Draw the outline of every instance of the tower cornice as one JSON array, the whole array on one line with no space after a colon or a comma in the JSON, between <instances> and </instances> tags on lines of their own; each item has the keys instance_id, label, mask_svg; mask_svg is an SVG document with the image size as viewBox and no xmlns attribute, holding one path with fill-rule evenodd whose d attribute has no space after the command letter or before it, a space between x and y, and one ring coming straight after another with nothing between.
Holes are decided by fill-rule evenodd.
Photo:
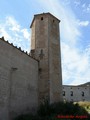
<instances>
[{"instance_id":1,"label":"tower cornice","mask_svg":"<svg viewBox=\"0 0 90 120\"><path fill-rule=\"evenodd\" d=\"M59 23L61 21L56 17L50 13L49 12L47 13L43 13L34 15L34 17L30 26L31 29L33 24L33 23L36 17L42 15L40 16L45 15L49 15L58 20Z\"/></svg>"}]
</instances>

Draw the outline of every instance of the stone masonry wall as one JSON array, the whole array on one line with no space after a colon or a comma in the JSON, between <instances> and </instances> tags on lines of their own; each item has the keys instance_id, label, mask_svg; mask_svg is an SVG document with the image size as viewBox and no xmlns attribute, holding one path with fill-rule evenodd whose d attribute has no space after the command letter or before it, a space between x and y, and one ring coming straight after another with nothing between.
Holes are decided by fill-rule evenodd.
<instances>
[{"instance_id":1,"label":"stone masonry wall","mask_svg":"<svg viewBox=\"0 0 90 120\"><path fill-rule=\"evenodd\" d=\"M90 86L71 86L63 85L63 97L64 101L72 101L76 102L81 101L90 101ZM73 92L73 96L72 94Z\"/></svg>"},{"instance_id":2,"label":"stone masonry wall","mask_svg":"<svg viewBox=\"0 0 90 120\"><path fill-rule=\"evenodd\" d=\"M38 105L38 69L38 61L35 60L31 58L31 57L24 53L19 50L8 43L7 44L4 40L0 39L0 120L9 120L13 117L18 115L19 114L26 113L24 112L34 111L35 109Z\"/></svg>"},{"instance_id":3,"label":"stone masonry wall","mask_svg":"<svg viewBox=\"0 0 90 120\"><path fill-rule=\"evenodd\" d=\"M49 68L50 72L49 70L50 78L49 76L50 80L50 99L51 103L55 101L56 102L62 101L63 100L62 97L62 74L61 59L61 55L60 40L59 26L59 22L61 22L54 17L49 16L49 24L48 22L49 28L49 32L48 30L49 34Z\"/></svg>"},{"instance_id":4,"label":"stone masonry wall","mask_svg":"<svg viewBox=\"0 0 90 120\"><path fill-rule=\"evenodd\" d=\"M60 21L55 17L52 14L48 13L41 13L43 14L38 14L34 16L31 26L32 31L31 40L31 46L32 52L34 48L34 54L31 56L35 55L35 58L39 60L39 80L38 84L39 88L39 101L42 102L46 100L47 100L51 103L58 102L63 100L62 95L62 77L61 60L60 42L59 23Z\"/></svg>"}]
</instances>

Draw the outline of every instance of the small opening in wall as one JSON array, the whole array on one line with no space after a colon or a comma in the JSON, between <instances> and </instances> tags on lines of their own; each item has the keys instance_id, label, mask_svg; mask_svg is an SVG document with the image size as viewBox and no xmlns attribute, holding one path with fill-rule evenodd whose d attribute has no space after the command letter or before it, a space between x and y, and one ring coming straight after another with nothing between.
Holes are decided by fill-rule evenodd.
<instances>
[{"instance_id":1,"label":"small opening in wall","mask_svg":"<svg viewBox=\"0 0 90 120\"><path fill-rule=\"evenodd\" d=\"M42 71L42 69L40 67L39 70L40 74Z\"/></svg>"},{"instance_id":2,"label":"small opening in wall","mask_svg":"<svg viewBox=\"0 0 90 120\"><path fill-rule=\"evenodd\" d=\"M65 96L65 91L63 91L63 96Z\"/></svg>"},{"instance_id":3,"label":"small opening in wall","mask_svg":"<svg viewBox=\"0 0 90 120\"><path fill-rule=\"evenodd\" d=\"M71 91L71 96L73 96L73 91Z\"/></svg>"},{"instance_id":4,"label":"small opening in wall","mask_svg":"<svg viewBox=\"0 0 90 120\"><path fill-rule=\"evenodd\" d=\"M82 90L82 96L84 96L84 92Z\"/></svg>"},{"instance_id":5,"label":"small opening in wall","mask_svg":"<svg viewBox=\"0 0 90 120\"><path fill-rule=\"evenodd\" d=\"M41 17L41 20L43 20L43 17Z\"/></svg>"},{"instance_id":6,"label":"small opening in wall","mask_svg":"<svg viewBox=\"0 0 90 120\"><path fill-rule=\"evenodd\" d=\"M55 22L55 20L52 21Z\"/></svg>"}]
</instances>

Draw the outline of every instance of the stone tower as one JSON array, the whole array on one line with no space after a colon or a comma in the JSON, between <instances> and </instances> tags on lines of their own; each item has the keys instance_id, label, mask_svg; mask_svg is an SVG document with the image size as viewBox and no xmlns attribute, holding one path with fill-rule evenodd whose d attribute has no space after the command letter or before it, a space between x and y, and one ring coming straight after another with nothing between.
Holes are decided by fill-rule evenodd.
<instances>
[{"instance_id":1,"label":"stone tower","mask_svg":"<svg viewBox=\"0 0 90 120\"><path fill-rule=\"evenodd\" d=\"M49 13L42 13L44 14L40 14L34 15L34 17L30 27L31 27L32 31L31 38L31 53L30 51L31 56L39 60L39 72L38 87L38 91L39 103L42 102L44 101L42 100L47 100L51 103L62 101L62 78L61 61L60 43L60 41L59 24L60 20L56 18L56 17Z\"/></svg>"}]
</instances>

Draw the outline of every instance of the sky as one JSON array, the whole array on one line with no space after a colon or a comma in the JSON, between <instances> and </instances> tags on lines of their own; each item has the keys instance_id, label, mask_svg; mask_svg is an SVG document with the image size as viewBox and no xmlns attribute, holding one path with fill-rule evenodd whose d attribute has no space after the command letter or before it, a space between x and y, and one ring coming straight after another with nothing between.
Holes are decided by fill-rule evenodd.
<instances>
[{"instance_id":1,"label":"sky","mask_svg":"<svg viewBox=\"0 0 90 120\"><path fill-rule=\"evenodd\" d=\"M4 36L5 40L8 41L16 46L21 47L22 50L30 52L31 38L31 34L30 25L35 14L45 13L49 12L61 20L60 27L60 35L62 63L62 74L63 84L66 85L77 85L82 84L88 82L90 82L90 0L0 0L0 37Z\"/></svg>"}]
</instances>

